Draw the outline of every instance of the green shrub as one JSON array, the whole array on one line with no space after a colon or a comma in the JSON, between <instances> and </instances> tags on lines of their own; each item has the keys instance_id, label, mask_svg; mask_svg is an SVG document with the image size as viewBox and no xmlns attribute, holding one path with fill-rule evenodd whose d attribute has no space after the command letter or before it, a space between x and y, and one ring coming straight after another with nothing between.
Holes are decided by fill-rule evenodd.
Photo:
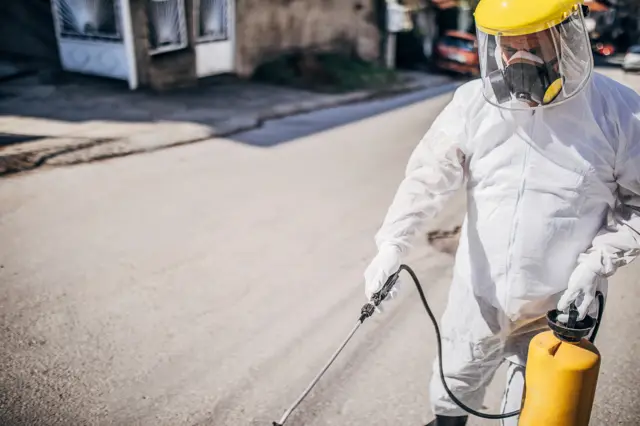
<instances>
[{"instance_id":1,"label":"green shrub","mask_svg":"<svg viewBox=\"0 0 640 426\"><path fill-rule=\"evenodd\" d=\"M342 92L365 89L382 88L396 82L398 77L395 72L363 60L359 58L337 53L321 53L297 52L284 55L270 61L265 62L258 67L253 76L255 80L273 84L284 85L322 92Z\"/></svg>"}]
</instances>

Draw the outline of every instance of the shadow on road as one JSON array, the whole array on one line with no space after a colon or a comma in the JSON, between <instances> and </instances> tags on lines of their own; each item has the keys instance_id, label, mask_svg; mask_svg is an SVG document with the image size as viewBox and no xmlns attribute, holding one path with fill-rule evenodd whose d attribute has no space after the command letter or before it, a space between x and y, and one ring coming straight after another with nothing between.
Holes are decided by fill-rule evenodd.
<instances>
[{"instance_id":1,"label":"shadow on road","mask_svg":"<svg viewBox=\"0 0 640 426\"><path fill-rule=\"evenodd\" d=\"M366 102L336 107L288 117L281 119L266 122L259 128L229 136L228 139L253 146L270 147L331 129L381 114L454 91L459 86L465 82L463 80L452 83L398 96Z\"/></svg>"},{"instance_id":2,"label":"shadow on road","mask_svg":"<svg viewBox=\"0 0 640 426\"><path fill-rule=\"evenodd\" d=\"M200 82L197 87L179 88L161 93L145 89L130 92L122 82L85 75L62 73L50 81L46 78L35 76L0 85L0 119L9 123L15 118L35 119L30 125L44 124L53 129L44 137L77 136L78 130L85 135L89 126L103 127L97 132L104 139L120 139L141 132L150 135L154 124L175 124L186 125L191 133L172 137L179 143L235 134L231 139L246 144L267 147L378 114L450 91L465 81L438 75L414 73L413 77L424 83L433 80L418 91L400 95L396 92L373 94L375 100L348 100L333 102L338 96L258 83L229 76L219 76ZM21 135L13 125L6 133L19 136L31 136L32 130L28 129ZM164 128L159 131L158 140L169 138ZM4 146L23 141L6 138L3 142ZM169 146L171 141L156 143L159 147ZM295 111L313 111L308 113L300 113ZM328 105L343 105L334 108Z\"/></svg>"}]
</instances>

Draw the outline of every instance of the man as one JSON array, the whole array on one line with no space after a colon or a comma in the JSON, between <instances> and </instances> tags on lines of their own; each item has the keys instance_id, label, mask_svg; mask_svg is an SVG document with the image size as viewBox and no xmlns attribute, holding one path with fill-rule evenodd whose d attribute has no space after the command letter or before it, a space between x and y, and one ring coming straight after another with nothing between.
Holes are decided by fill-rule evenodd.
<instances>
[{"instance_id":1,"label":"man","mask_svg":"<svg viewBox=\"0 0 640 426\"><path fill-rule=\"evenodd\" d=\"M366 294L370 298L397 269L423 224L439 212L445 202L465 184L468 207L462 230L447 307L441 321L445 379L459 400L477 410L482 406L485 390L503 360L509 361L507 385L502 407L505 412L520 409L523 384L523 368L530 338L547 327L544 314L555 307L564 312L575 301L581 319L587 314L598 288L606 293L606 278L640 254L640 98L634 91L593 71L593 61L580 0L481 0L475 12L482 79L462 85L412 153L404 178L375 240L379 251L365 272ZM435 361L430 391L435 419L430 426L461 426L467 423L466 413L450 400L442 386ZM606 222L610 212L615 220Z\"/></svg>"}]
</instances>

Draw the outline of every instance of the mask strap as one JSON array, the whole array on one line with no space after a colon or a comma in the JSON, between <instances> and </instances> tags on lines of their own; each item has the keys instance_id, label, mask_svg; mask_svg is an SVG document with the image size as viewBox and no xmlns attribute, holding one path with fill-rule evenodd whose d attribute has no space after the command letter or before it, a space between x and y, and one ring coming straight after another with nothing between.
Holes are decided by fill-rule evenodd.
<instances>
[{"instance_id":1,"label":"mask strap","mask_svg":"<svg viewBox=\"0 0 640 426\"><path fill-rule=\"evenodd\" d=\"M500 71L504 72L504 71L506 67L503 61L503 57L502 52L503 54L500 44L500 36L495 36L496 43L496 47L494 53L496 61L497 66Z\"/></svg>"}]
</instances>

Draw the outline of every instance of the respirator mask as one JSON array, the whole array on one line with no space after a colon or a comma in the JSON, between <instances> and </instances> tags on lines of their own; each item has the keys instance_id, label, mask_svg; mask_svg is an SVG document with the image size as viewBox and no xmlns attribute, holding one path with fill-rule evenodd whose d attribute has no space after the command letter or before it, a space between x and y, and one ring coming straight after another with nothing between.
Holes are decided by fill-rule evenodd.
<instances>
[{"instance_id":1,"label":"respirator mask","mask_svg":"<svg viewBox=\"0 0 640 426\"><path fill-rule=\"evenodd\" d=\"M562 88L562 76L557 69L559 61L555 58L547 62L541 58L527 51L518 51L511 57L505 66L504 61L499 61L499 69L489 73L489 81L498 102L503 104L512 99L535 106L548 104L555 100ZM500 45L496 49L496 56L501 53Z\"/></svg>"},{"instance_id":2,"label":"respirator mask","mask_svg":"<svg viewBox=\"0 0 640 426\"><path fill-rule=\"evenodd\" d=\"M484 98L490 103L501 108L527 110L561 104L576 95L586 86L593 69L593 58L581 8L578 8L563 21L534 32L528 32L523 29L496 32L478 27L477 31L479 59Z\"/></svg>"}]
</instances>

